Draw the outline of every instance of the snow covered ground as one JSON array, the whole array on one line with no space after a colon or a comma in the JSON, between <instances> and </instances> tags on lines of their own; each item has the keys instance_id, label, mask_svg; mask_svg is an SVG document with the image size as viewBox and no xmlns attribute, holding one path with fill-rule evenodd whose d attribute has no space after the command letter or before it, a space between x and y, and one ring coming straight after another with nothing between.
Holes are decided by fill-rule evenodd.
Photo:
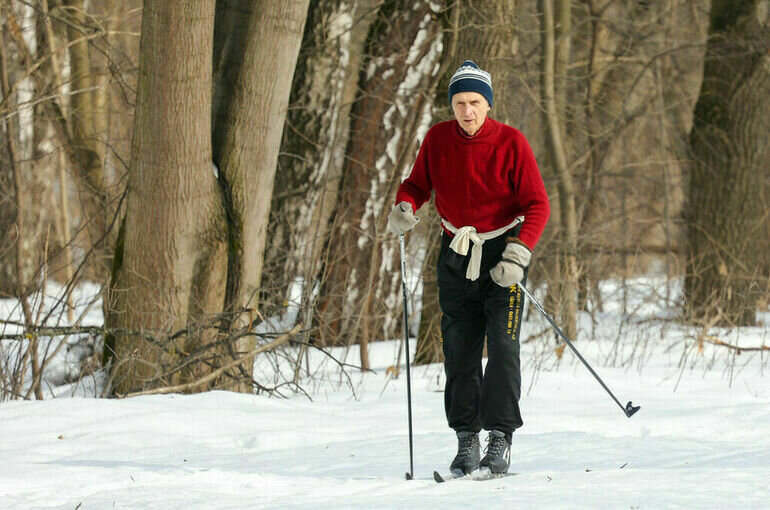
<instances>
[{"instance_id":1,"label":"snow covered ground","mask_svg":"<svg viewBox=\"0 0 770 510\"><path fill-rule=\"evenodd\" d=\"M544 338L522 345L524 426L514 434L511 470L519 475L487 481L460 480L438 485L431 479L434 468L445 473L457 447L453 433L447 429L443 412L443 373L440 365L412 367L415 480L404 480L409 467L405 374L394 380L385 370L394 363L398 341L372 344L371 357L375 373L341 375L337 364L314 352L310 359L313 377L302 382L310 397L298 395L285 399L220 392L192 395L145 396L130 399L56 398L40 401L6 401L0 407L0 509L82 509L399 508L737 509L770 508L770 352L736 351L706 343L700 350L693 331L663 319L667 312L636 296L626 296L626 313L633 307L634 318L625 320L620 302L608 299L604 314L583 318L578 347L624 405L629 399L643 408L629 420L568 350L560 362L553 354L554 340ZM745 348L770 344L767 326L733 331L710 330L710 335ZM542 332L546 328L530 309L522 339ZM274 377L274 364L263 362L256 366L261 377ZM62 386L53 391L61 397L72 393L73 386ZM86 394L90 384L79 385L76 394ZM351 350L346 361L354 363L359 355ZM609 283L608 297L619 296Z\"/></svg>"}]
</instances>

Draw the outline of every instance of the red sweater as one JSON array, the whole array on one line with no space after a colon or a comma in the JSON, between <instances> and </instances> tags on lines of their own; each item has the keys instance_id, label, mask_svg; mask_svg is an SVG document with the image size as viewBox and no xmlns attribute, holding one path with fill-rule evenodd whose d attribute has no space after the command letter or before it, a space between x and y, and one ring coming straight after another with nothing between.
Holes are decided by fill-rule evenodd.
<instances>
[{"instance_id":1,"label":"red sweater","mask_svg":"<svg viewBox=\"0 0 770 510\"><path fill-rule=\"evenodd\" d=\"M440 216L456 227L473 226L480 233L493 231L511 223L519 215L526 216L518 238L533 250L543 231L550 214L550 205L534 155L524 135L516 129L487 117L478 133L472 137L465 136L456 120L442 122L431 127L423 141L410 176L401 184L396 195L396 203L404 201L412 204L415 211L430 198L432 189L436 194L435 204Z\"/></svg>"}]
</instances>

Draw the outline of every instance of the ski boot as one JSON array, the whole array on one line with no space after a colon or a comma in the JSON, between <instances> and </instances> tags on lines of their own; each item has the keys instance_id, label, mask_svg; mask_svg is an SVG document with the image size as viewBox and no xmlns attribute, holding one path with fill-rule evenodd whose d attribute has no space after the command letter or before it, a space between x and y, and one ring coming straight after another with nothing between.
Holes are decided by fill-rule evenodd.
<instances>
[{"instance_id":1,"label":"ski boot","mask_svg":"<svg viewBox=\"0 0 770 510\"><path fill-rule=\"evenodd\" d=\"M467 431L457 431L458 445L458 453L450 465L450 469L453 475L458 476L464 476L478 469L480 456L480 447L478 433Z\"/></svg>"},{"instance_id":2,"label":"ski boot","mask_svg":"<svg viewBox=\"0 0 770 510\"><path fill-rule=\"evenodd\" d=\"M490 430L488 438L488 444L485 450L485 455L479 464L479 468L488 468L492 474L502 474L507 473L510 465L510 455L511 443L505 433L497 430Z\"/></svg>"}]
</instances>

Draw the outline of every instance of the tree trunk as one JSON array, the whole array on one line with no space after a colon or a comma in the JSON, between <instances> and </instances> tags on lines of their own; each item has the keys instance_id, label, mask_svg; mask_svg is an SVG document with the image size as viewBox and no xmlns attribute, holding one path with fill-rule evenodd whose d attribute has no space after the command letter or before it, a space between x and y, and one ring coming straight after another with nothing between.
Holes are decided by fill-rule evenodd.
<instances>
[{"instance_id":1,"label":"tree trunk","mask_svg":"<svg viewBox=\"0 0 770 510\"><path fill-rule=\"evenodd\" d=\"M263 268L263 260L273 187L280 144L293 76L307 12L308 0L295 0L282 2L242 0L218 0L216 12L216 30L214 38L214 107L212 129L214 163L218 168L227 221L227 276L224 309L230 311L257 308ZM234 354L252 351L254 338L243 337L234 348ZM234 324L241 326L246 325L246 315ZM245 392L246 386L236 388ZM252 373L249 367L244 374Z\"/></svg>"},{"instance_id":2,"label":"tree trunk","mask_svg":"<svg viewBox=\"0 0 770 510\"><path fill-rule=\"evenodd\" d=\"M241 0L219 0L217 7L217 31L215 35L215 88L213 130L214 160L218 167L227 211L228 229L228 267L226 308L256 307L262 272L262 264L276 165L293 76L307 12L308 0L295 0L282 2Z\"/></svg>"},{"instance_id":3,"label":"tree trunk","mask_svg":"<svg viewBox=\"0 0 770 510\"><path fill-rule=\"evenodd\" d=\"M558 181L561 226L563 270L560 276L561 283L559 290L561 304L560 315L563 330L569 338L576 339L577 325L577 297L579 272L577 261L577 219L573 178L567 160L567 154L563 136L563 118L558 114L565 107L557 104L556 81L566 79L566 76L556 76L557 51L556 53L557 38L554 23L554 15L553 0L542 0L543 30L543 98L546 120L546 134L550 159L555 168ZM569 9L560 9L560 16L570 16ZM569 26L568 22L561 20L561 26ZM561 42L560 47L566 46Z\"/></svg>"},{"instance_id":4,"label":"tree trunk","mask_svg":"<svg viewBox=\"0 0 770 510\"><path fill-rule=\"evenodd\" d=\"M179 377L167 378L164 372L170 364L176 364L186 349L183 337L171 343L166 335L182 328L204 304L196 301L197 289L218 284L217 276L221 275L215 255L222 242L215 235L222 231L224 221L220 195L212 169L211 132L212 48L214 21L214 0L147 0L143 12L136 113L128 185L129 189L121 248L117 258L123 262L115 270L107 325L134 332L115 335L112 373L115 392L120 394L142 387L149 381L154 385L175 383Z\"/></svg>"},{"instance_id":5,"label":"tree trunk","mask_svg":"<svg viewBox=\"0 0 770 510\"><path fill-rule=\"evenodd\" d=\"M273 308L265 313L272 314L284 310L284 303L299 307L299 320L307 330L311 328L315 314L318 295L317 288L329 226L337 200L350 127L350 110L358 90L358 74L370 25L376 16L375 0L365 0L351 3L340 0L313 0L310 5L302 46L297 63L276 176L265 260L266 269L262 287Z\"/></svg>"},{"instance_id":6,"label":"tree trunk","mask_svg":"<svg viewBox=\"0 0 770 510\"><path fill-rule=\"evenodd\" d=\"M360 343L362 368L368 368L367 345L371 339L396 337L400 308L398 304L397 240L391 236L385 237L385 224L395 190L403 175L410 170L417 146L417 132L430 121L430 100L425 97L436 71L442 39L441 29L429 2L396 1L384 4L380 9L369 38L366 55L361 71L360 95L352 110L352 127L329 248L330 257L322 297L321 333L325 342Z\"/></svg>"},{"instance_id":7,"label":"tree trunk","mask_svg":"<svg viewBox=\"0 0 770 510\"><path fill-rule=\"evenodd\" d=\"M416 344L414 361L415 365L434 363L444 361L441 331L441 310L439 304L437 278L436 270L441 244L441 225L437 213L431 209L430 213L422 214L420 223L417 228L422 228L426 240L425 255L420 271L422 283L421 309L419 326ZM433 200L424 207L434 208ZM422 225L423 221L427 224L427 228ZM410 311L415 310L410 305Z\"/></svg>"},{"instance_id":8,"label":"tree trunk","mask_svg":"<svg viewBox=\"0 0 770 510\"><path fill-rule=\"evenodd\" d=\"M458 54L449 67L449 75L466 59L474 60L480 67L491 74L494 92L494 105L488 115L499 121L513 126L517 126L517 120L513 107L516 103L514 97L519 91L516 73L513 68L515 32L515 0L483 0L457 2L459 13Z\"/></svg>"},{"instance_id":9,"label":"tree trunk","mask_svg":"<svg viewBox=\"0 0 770 510\"><path fill-rule=\"evenodd\" d=\"M588 51L587 82L585 93L585 130L588 147L588 160L585 166L586 170L584 181L584 197L579 214L579 223L582 233L589 233L579 248L584 252L584 247L588 247L597 239L592 239L591 234L595 222L599 220L600 190L602 186L602 162L608 145L607 126L612 120L601 114L608 107L604 105L604 88L609 70L607 65L605 55L609 31L598 0L588 0L591 32L590 45ZM597 280L601 270L601 265L607 261L602 258L587 256L580 255L584 270L579 281L579 298L578 309L586 310L590 294L594 293L596 304L601 302Z\"/></svg>"},{"instance_id":10,"label":"tree trunk","mask_svg":"<svg viewBox=\"0 0 770 510\"><path fill-rule=\"evenodd\" d=\"M112 374L118 394L140 387L191 382L227 363L213 353L200 363L180 363L191 353L200 353L216 340L224 340L219 352L237 359L252 348L254 337L242 336L232 344L227 333L232 326L247 326L252 316L242 313L255 307L260 283L267 217L289 87L306 13L307 1L273 2L175 0L171 2L146 2L143 15L139 82L126 215L115 266L109 326L126 330L111 340L115 355ZM233 365L240 373L224 373L206 384L241 391L251 390L251 366ZM222 311L226 312L217 334L210 328L193 328L193 324ZM190 325L187 332L171 341L168 334ZM166 375L173 365L173 376Z\"/></svg>"},{"instance_id":11,"label":"tree trunk","mask_svg":"<svg viewBox=\"0 0 770 510\"><path fill-rule=\"evenodd\" d=\"M3 130L6 134L6 145L14 199L13 209L15 213L14 223L15 229L14 249L15 257L15 289L12 289L12 295L15 295L22 305L23 321L26 327L32 327L32 311L27 297L30 290L27 283L30 277L28 264L24 264L28 257L27 249L30 244L26 234L24 205L26 196L22 176L21 159L18 147L18 126L15 116L8 116L3 123ZM8 60L6 52L6 28L4 23L0 30L0 91L4 100L11 106L15 106L15 98L11 93L8 69ZM0 9L0 14L4 14L4 9Z\"/></svg>"},{"instance_id":12,"label":"tree trunk","mask_svg":"<svg viewBox=\"0 0 770 510\"><path fill-rule=\"evenodd\" d=\"M95 277L102 280L107 274L106 242L104 238L107 228L107 200L104 182L102 159L103 149L97 138L97 124L102 125L102 120L96 120L105 115L105 111L97 112L96 99L98 95L94 86L98 81L93 72L91 54L91 42L86 37L93 29L87 21L84 0L65 0L62 5L67 16L66 32L69 44L71 87L69 122L73 153L83 192L81 196L82 205L81 222L88 234L88 247L94 246L97 251L96 263L92 266L96 272Z\"/></svg>"},{"instance_id":13,"label":"tree trunk","mask_svg":"<svg viewBox=\"0 0 770 510\"><path fill-rule=\"evenodd\" d=\"M768 219L762 206L763 188L767 179L770 150L767 138L770 126L770 17L766 2L754 0L731 1L715 0L712 4L710 29L701 91L696 107L691 139L692 165L687 216L689 252L685 288L687 310L692 317L723 325L751 325L755 323L756 305L761 280L768 277L760 273L762 252L767 250L767 240L763 235Z\"/></svg>"}]
</instances>

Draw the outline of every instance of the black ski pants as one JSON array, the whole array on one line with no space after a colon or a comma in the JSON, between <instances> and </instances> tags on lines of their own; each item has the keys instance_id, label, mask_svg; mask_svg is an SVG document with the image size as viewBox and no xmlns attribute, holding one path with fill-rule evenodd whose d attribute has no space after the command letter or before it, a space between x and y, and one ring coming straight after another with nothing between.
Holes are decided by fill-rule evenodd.
<instances>
[{"instance_id":1,"label":"black ski pants","mask_svg":"<svg viewBox=\"0 0 770 510\"><path fill-rule=\"evenodd\" d=\"M475 282L465 278L470 255L463 257L448 248L452 238L444 231L437 269L443 351L445 358L445 410L449 427L457 431L500 430L510 438L512 432L523 424L519 404L521 390L520 349L519 339L524 301L524 295L517 285L507 288L500 287L490 278L489 271L499 261L506 244L506 237L518 234L517 228L499 237L486 241L483 246L483 253L479 278ZM486 336L488 359L486 369L482 371L482 356ZM523 283L526 283L526 269Z\"/></svg>"}]
</instances>

